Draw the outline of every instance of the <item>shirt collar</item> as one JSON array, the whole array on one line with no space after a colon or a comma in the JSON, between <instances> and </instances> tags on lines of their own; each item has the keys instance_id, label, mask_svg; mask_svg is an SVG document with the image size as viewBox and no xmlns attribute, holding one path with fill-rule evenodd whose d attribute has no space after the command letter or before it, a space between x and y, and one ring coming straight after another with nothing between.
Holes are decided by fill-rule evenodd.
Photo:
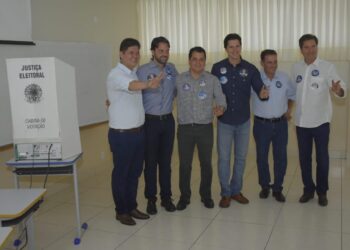
<instances>
[{"instance_id":1,"label":"shirt collar","mask_svg":"<svg viewBox=\"0 0 350 250\"><path fill-rule=\"evenodd\" d=\"M229 58L226 58L226 64L231 66L238 67L242 66L242 65L244 61L242 57L241 58L241 59L239 63L234 66L234 65L230 63Z\"/></svg>"},{"instance_id":2,"label":"shirt collar","mask_svg":"<svg viewBox=\"0 0 350 250\"><path fill-rule=\"evenodd\" d=\"M151 59L149 63L150 63L151 67L152 67L160 69L159 65L153 60ZM167 62L164 67L164 69L167 68L168 64Z\"/></svg>"},{"instance_id":3,"label":"shirt collar","mask_svg":"<svg viewBox=\"0 0 350 250\"><path fill-rule=\"evenodd\" d=\"M198 79L194 79L191 74L189 69L186 73L185 71L185 73L189 79L194 80L195 81L200 80L204 78L205 70L201 73L199 78Z\"/></svg>"},{"instance_id":4,"label":"shirt collar","mask_svg":"<svg viewBox=\"0 0 350 250\"><path fill-rule=\"evenodd\" d=\"M263 81L266 80L270 80L263 69L259 72L261 73L261 77ZM271 80L279 78L277 76L277 71L276 71L272 79Z\"/></svg>"},{"instance_id":5,"label":"shirt collar","mask_svg":"<svg viewBox=\"0 0 350 250\"><path fill-rule=\"evenodd\" d=\"M306 63L304 59L303 62L305 66L313 65L318 66L320 62L320 60L318 56L314 61L314 62L308 65Z\"/></svg>"},{"instance_id":6,"label":"shirt collar","mask_svg":"<svg viewBox=\"0 0 350 250\"><path fill-rule=\"evenodd\" d=\"M136 73L137 67L136 67L132 70L131 70L123 64L122 63L118 63L117 67L123 71L124 72L128 74Z\"/></svg>"}]
</instances>

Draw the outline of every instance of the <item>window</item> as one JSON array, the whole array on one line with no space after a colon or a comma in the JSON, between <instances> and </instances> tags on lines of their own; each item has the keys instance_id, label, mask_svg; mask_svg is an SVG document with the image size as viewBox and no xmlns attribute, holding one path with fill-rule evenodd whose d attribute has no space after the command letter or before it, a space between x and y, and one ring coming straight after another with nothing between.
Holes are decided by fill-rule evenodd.
<instances>
[{"instance_id":1,"label":"window","mask_svg":"<svg viewBox=\"0 0 350 250\"><path fill-rule=\"evenodd\" d=\"M261 50L268 48L278 50L280 60L293 61L299 59L298 37L306 33L314 33L319 39L319 53L323 58L331 60L350 60L350 36L349 32L350 16L350 3L346 0L138 0L140 41L143 49L142 53L149 55L142 58L149 58L151 38L162 35L169 39L171 46L171 60L176 63L187 61L187 53L192 46L203 46L208 54L208 62L214 62L224 57L223 39L229 33L239 33L242 38L242 54L245 59L257 61Z\"/></svg>"}]
</instances>

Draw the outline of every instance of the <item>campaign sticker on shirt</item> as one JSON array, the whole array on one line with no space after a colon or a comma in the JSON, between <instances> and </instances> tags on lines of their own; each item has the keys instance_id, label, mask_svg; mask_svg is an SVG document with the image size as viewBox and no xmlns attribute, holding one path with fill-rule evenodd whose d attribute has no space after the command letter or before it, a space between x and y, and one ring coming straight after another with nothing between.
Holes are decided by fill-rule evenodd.
<instances>
[{"instance_id":1,"label":"campaign sticker on shirt","mask_svg":"<svg viewBox=\"0 0 350 250\"><path fill-rule=\"evenodd\" d=\"M245 69L241 69L239 72L240 76L245 78L246 77L248 76L248 71Z\"/></svg>"},{"instance_id":2,"label":"campaign sticker on shirt","mask_svg":"<svg viewBox=\"0 0 350 250\"><path fill-rule=\"evenodd\" d=\"M166 71L166 75L168 76L166 76L168 80L171 80L172 78L172 73L171 69L167 68Z\"/></svg>"},{"instance_id":3,"label":"campaign sticker on shirt","mask_svg":"<svg viewBox=\"0 0 350 250\"><path fill-rule=\"evenodd\" d=\"M201 100L203 100L207 98L207 93L203 91L200 91L198 94L198 98Z\"/></svg>"},{"instance_id":4,"label":"campaign sticker on shirt","mask_svg":"<svg viewBox=\"0 0 350 250\"><path fill-rule=\"evenodd\" d=\"M228 80L226 76L221 76L220 78L220 82L221 84L225 84L229 81Z\"/></svg>"},{"instance_id":5,"label":"campaign sticker on shirt","mask_svg":"<svg viewBox=\"0 0 350 250\"><path fill-rule=\"evenodd\" d=\"M147 77L147 80L151 80L156 77L156 74L151 73L151 75L150 73Z\"/></svg>"},{"instance_id":6,"label":"campaign sticker on shirt","mask_svg":"<svg viewBox=\"0 0 350 250\"><path fill-rule=\"evenodd\" d=\"M302 81L302 77L303 76L299 75L296 77L296 83L300 83Z\"/></svg>"},{"instance_id":7,"label":"campaign sticker on shirt","mask_svg":"<svg viewBox=\"0 0 350 250\"><path fill-rule=\"evenodd\" d=\"M205 80L201 80L199 84L199 86L204 87L206 84Z\"/></svg>"},{"instance_id":8,"label":"campaign sticker on shirt","mask_svg":"<svg viewBox=\"0 0 350 250\"><path fill-rule=\"evenodd\" d=\"M192 89L191 88L190 84L186 83L184 84L183 84L182 88L184 91L188 91Z\"/></svg>"},{"instance_id":9,"label":"campaign sticker on shirt","mask_svg":"<svg viewBox=\"0 0 350 250\"><path fill-rule=\"evenodd\" d=\"M226 67L221 67L220 70L221 75L222 74L226 74L227 72L227 71Z\"/></svg>"},{"instance_id":10,"label":"campaign sticker on shirt","mask_svg":"<svg viewBox=\"0 0 350 250\"><path fill-rule=\"evenodd\" d=\"M319 70L316 69L311 72L312 76L319 76L320 73Z\"/></svg>"},{"instance_id":11,"label":"campaign sticker on shirt","mask_svg":"<svg viewBox=\"0 0 350 250\"><path fill-rule=\"evenodd\" d=\"M282 86L282 82L278 81L276 81L276 86L277 88L281 88Z\"/></svg>"},{"instance_id":12,"label":"campaign sticker on shirt","mask_svg":"<svg viewBox=\"0 0 350 250\"><path fill-rule=\"evenodd\" d=\"M316 90L317 89L319 88L319 84L317 83L312 83L311 86L311 88Z\"/></svg>"}]
</instances>

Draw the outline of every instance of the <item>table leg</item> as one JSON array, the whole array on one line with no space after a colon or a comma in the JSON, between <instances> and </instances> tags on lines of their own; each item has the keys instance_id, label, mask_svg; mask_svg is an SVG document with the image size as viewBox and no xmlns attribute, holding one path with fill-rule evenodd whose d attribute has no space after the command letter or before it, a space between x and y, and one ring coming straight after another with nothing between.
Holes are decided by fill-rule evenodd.
<instances>
[{"instance_id":1,"label":"table leg","mask_svg":"<svg viewBox=\"0 0 350 250\"><path fill-rule=\"evenodd\" d=\"M27 228L27 232L28 250L34 250L36 249L35 244L35 236L34 229L35 231L33 219L33 214L30 214L26 223Z\"/></svg>"},{"instance_id":2,"label":"table leg","mask_svg":"<svg viewBox=\"0 0 350 250\"><path fill-rule=\"evenodd\" d=\"M75 201L76 211L77 229L77 238L81 239L81 226L80 215L79 198L78 181L77 174L76 163L74 163L73 166L73 173L74 183Z\"/></svg>"}]
</instances>

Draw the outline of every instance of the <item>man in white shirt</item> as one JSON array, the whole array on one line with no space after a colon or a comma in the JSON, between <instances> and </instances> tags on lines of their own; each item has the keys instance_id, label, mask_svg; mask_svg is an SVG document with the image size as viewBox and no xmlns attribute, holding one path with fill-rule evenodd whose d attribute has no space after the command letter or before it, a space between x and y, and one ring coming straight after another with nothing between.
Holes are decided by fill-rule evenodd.
<instances>
[{"instance_id":1,"label":"man in white shirt","mask_svg":"<svg viewBox=\"0 0 350 250\"><path fill-rule=\"evenodd\" d=\"M299 40L299 46L304 59L293 66L292 73L293 82L296 89L296 106L295 119L299 153L299 158L304 188L303 194L300 198L298 202L303 203L307 202L313 198L315 190L319 197L318 202L320 206L327 206L328 202L327 196L329 167L329 159L328 148L330 128L330 123L332 116L332 105L330 95L330 89L337 97L345 97L346 93L346 85L337 73L334 65L329 62L318 58L317 53L318 40L316 36L311 34L305 34ZM316 170L316 186L312 177L312 149L313 141L315 142L317 167Z\"/></svg>"},{"instance_id":2,"label":"man in white shirt","mask_svg":"<svg viewBox=\"0 0 350 250\"><path fill-rule=\"evenodd\" d=\"M138 183L138 179L142 172L144 153L144 131L143 126L145 119L145 114L142 101L142 90L148 88L158 88L163 75L161 74L146 82L139 81L136 74L136 67L138 66L140 57L139 51L140 45L138 41L132 38L125 38L120 45L120 63L108 74L107 83L109 126L108 138L113 157L114 167L112 173L112 190L116 213L116 219L126 225L135 225L136 223L133 218L140 219L149 219L148 215L141 212L137 209L137 204L136 200Z\"/></svg>"}]
</instances>

